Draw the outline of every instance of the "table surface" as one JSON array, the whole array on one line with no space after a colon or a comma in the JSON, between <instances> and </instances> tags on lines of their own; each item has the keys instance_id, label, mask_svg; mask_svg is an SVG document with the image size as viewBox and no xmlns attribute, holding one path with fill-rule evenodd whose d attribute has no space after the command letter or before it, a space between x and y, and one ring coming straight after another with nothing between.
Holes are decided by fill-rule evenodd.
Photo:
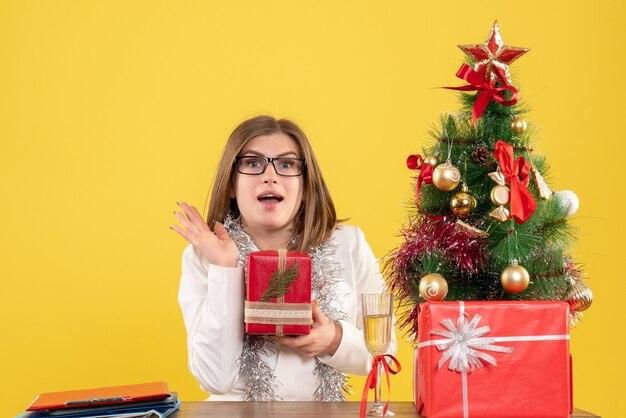
<instances>
[{"instance_id":1,"label":"table surface","mask_svg":"<svg viewBox=\"0 0 626 418\"><path fill-rule=\"evenodd\" d=\"M354 418L359 416L360 402L260 402L256 403L252 402L183 402L179 411L170 416L171 418L228 417L282 417L315 418L323 417L336 418ZM389 409L394 412L396 418L419 418L412 402L391 402ZM589 417L599 418L598 416L575 408L571 416L576 418Z\"/></svg>"}]
</instances>

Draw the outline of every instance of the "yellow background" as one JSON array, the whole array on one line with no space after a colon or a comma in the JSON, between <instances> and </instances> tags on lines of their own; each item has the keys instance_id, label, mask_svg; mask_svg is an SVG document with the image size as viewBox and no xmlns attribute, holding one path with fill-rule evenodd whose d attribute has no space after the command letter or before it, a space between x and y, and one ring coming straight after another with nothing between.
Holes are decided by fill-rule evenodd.
<instances>
[{"instance_id":1,"label":"yellow background","mask_svg":"<svg viewBox=\"0 0 626 418\"><path fill-rule=\"evenodd\" d=\"M622 1L435 2L293 1L198 2L190 1L0 1L0 336L0 403L4 417L20 413L38 392L164 380L187 401L206 397L186 368L185 331L176 299L184 241L169 229L176 200L185 200L203 207L220 151L230 131L243 119L263 112L293 119L301 125L313 143L339 213L362 227L377 257L382 257L399 243L397 234L410 198L410 173L404 159L428 141L427 132L440 113L457 110L455 93L432 87L461 85L454 75L464 58L455 45L482 42L497 17L505 43L534 49L511 66L523 100L534 109L527 118L541 129L535 144L552 165L551 184L555 190L574 189L582 203L574 220L579 238L572 251L588 272L595 299L582 324L572 331L576 406L609 417L624 416L624 311L626 288L623 277L624 195L624 68L625 7ZM411 400L411 347L404 343L399 355L405 369L393 379L392 400ZM354 392L361 392L363 379L353 379Z\"/></svg>"}]
</instances>

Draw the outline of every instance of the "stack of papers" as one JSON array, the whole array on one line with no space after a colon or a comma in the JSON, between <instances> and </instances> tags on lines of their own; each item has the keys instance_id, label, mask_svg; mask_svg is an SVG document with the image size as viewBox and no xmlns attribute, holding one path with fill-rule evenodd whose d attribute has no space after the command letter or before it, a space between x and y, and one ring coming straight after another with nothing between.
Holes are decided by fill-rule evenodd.
<instances>
[{"instance_id":1,"label":"stack of papers","mask_svg":"<svg viewBox=\"0 0 626 418\"><path fill-rule=\"evenodd\" d=\"M177 394L169 391L166 382L153 382L140 384L59 392L43 393L36 397L28 408L26 413L20 415L15 418L165 418L179 408L181 403L177 398Z\"/></svg>"}]
</instances>

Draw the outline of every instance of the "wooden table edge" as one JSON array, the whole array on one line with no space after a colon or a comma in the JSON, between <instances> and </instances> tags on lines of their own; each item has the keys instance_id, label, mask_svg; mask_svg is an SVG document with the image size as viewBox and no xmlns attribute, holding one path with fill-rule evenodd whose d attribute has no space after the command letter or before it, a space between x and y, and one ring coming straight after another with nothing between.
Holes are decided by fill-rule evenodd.
<instances>
[{"instance_id":1,"label":"wooden table edge","mask_svg":"<svg viewBox=\"0 0 626 418\"><path fill-rule=\"evenodd\" d=\"M279 416L284 414L285 417L296 414L303 418L310 416L318 416L314 411L319 407L332 410L323 412L336 412L336 414L325 414L327 418L338 417L358 417L359 406L360 402L352 401L347 403L339 402L328 403L316 402L261 402L257 403L220 401L213 402L207 401L183 401L180 409L169 417L174 418L189 418L202 416L207 417L216 416L231 416L236 417L239 413L243 416ZM408 417L419 418L412 401L399 401L390 403L389 409L396 412L396 418ZM571 418L600 418L599 416L583 410L575 408Z\"/></svg>"}]
</instances>

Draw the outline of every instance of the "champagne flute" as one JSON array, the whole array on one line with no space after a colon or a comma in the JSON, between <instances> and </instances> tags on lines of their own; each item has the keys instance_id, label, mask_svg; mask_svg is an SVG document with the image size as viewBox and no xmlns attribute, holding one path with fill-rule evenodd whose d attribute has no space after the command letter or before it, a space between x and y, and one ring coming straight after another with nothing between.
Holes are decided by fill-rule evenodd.
<instances>
[{"instance_id":1,"label":"champagne flute","mask_svg":"<svg viewBox=\"0 0 626 418\"><path fill-rule=\"evenodd\" d=\"M383 355L388 349L390 344L392 323L393 294L362 294L362 305L364 332L364 338L367 349L372 356ZM383 416L383 405L381 401L381 379L383 370L383 366L379 364L377 381L375 391L375 401L372 409L368 412L367 416ZM393 416L394 414L388 410L385 416Z\"/></svg>"}]
</instances>

